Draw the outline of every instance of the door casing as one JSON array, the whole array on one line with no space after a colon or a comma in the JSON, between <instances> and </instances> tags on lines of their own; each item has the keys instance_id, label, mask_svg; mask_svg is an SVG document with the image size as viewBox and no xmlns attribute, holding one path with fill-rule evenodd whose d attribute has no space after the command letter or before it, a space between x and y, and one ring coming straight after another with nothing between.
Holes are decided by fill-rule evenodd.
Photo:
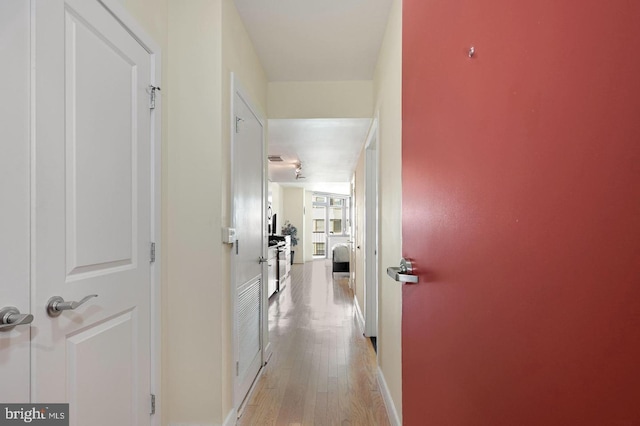
<instances>
[{"instance_id":1,"label":"door casing","mask_svg":"<svg viewBox=\"0 0 640 426\"><path fill-rule=\"evenodd\" d=\"M378 327L378 212L378 170L379 166L378 145L378 120L373 119L365 147L365 193L364 198L365 202L364 211L364 265L365 279L364 334L368 337L377 337Z\"/></svg>"}]
</instances>

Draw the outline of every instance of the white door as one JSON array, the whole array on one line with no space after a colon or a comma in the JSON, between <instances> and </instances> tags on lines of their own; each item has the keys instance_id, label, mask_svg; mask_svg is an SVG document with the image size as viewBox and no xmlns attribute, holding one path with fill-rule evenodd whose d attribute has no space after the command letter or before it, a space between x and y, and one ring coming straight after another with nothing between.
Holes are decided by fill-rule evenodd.
<instances>
[{"instance_id":1,"label":"white door","mask_svg":"<svg viewBox=\"0 0 640 426\"><path fill-rule=\"evenodd\" d=\"M234 108L235 130L233 146L233 218L236 231L236 240L233 257L234 275L237 362L236 371L236 404L242 403L261 367L262 355L261 333L262 319L262 300L266 297L263 282L264 263L259 260L266 255L265 208L266 204L264 172L263 125L239 91L234 92Z\"/></svg>"},{"instance_id":2,"label":"white door","mask_svg":"<svg viewBox=\"0 0 640 426\"><path fill-rule=\"evenodd\" d=\"M151 174L149 87L151 57L129 32L96 0L35 0L35 45L37 62L35 84L35 244L33 305L38 312L33 327L32 402L69 402L71 426L149 425L150 391L150 178ZM77 301L94 294L98 296L73 310L65 310L56 317L48 315L45 307L52 296L60 296L66 301Z\"/></svg>"},{"instance_id":3,"label":"white door","mask_svg":"<svg viewBox=\"0 0 640 426\"><path fill-rule=\"evenodd\" d=\"M1 0L0 5L0 56L3 60L0 69L0 91L2 98L0 102L0 308L14 307L24 314L29 314L30 250L30 196L29 95L30 42L29 33L29 2L22 0ZM0 401L10 403L24 403L29 401L30 325L21 325L10 329L0 327L0 384Z\"/></svg>"}]
</instances>

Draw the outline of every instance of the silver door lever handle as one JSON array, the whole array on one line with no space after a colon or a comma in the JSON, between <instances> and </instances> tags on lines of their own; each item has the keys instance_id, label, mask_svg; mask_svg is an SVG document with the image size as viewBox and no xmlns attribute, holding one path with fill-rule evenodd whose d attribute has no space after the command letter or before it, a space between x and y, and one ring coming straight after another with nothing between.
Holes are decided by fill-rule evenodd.
<instances>
[{"instance_id":1,"label":"silver door lever handle","mask_svg":"<svg viewBox=\"0 0 640 426\"><path fill-rule=\"evenodd\" d=\"M267 262L269 261L265 258L261 256L260 256L258 260L258 263L262 264L263 263Z\"/></svg>"},{"instance_id":2,"label":"silver door lever handle","mask_svg":"<svg viewBox=\"0 0 640 426\"><path fill-rule=\"evenodd\" d=\"M404 283L418 283L418 276L413 274L413 267L411 262L403 258L400 263L400 267L387 267L387 274L396 281Z\"/></svg>"},{"instance_id":3,"label":"silver door lever handle","mask_svg":"<svg viewBox=\"0 0 640 426\"><path fill-rule=\"evenodd\" d=\"M56 317L60 315L64 310L73 310L86 302L90 299L98 296L97 294L93 294L85 297L78 302L72 301L65 301L62 297L58 296L54 296L50 298L47 304L47 311L48 315L52 317Z\"/></svg>"},{"instance_id":4,"label":"silver door lever handle","mask_svg":"<svg viewBox=\"0 0 640 426\"><path fill-rule=\"evenodd\" d=\"M0 310L0 331L7 331L18 325L29 324L33 321L34 318L32 314L21 314L17 308L9 306L10 307L5 307Z\"/></svg>"}]
</instances>

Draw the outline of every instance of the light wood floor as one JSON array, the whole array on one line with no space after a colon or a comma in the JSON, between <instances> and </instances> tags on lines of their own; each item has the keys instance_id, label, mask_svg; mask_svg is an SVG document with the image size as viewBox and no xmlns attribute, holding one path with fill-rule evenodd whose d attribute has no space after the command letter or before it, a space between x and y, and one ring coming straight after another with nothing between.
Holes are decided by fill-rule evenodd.
<instances>
[{"instance_id":1,"label":"light wood floor","mask_svg":"<svg viewBox=\"0 0 640 426\"><path fill-rule=\"evenodd\" d=\"M332 279L331 264L326 260L317 260L303 265L293 265L291 284L271 298L269 310L269 326L273 352L237 424L241 426L254 425L389 425L383 401L377 386L375 353L369 340L364 337L356 319L352 292L349 288L347 274L335 274L336 280Z\"/></svg>"}]
</instances>

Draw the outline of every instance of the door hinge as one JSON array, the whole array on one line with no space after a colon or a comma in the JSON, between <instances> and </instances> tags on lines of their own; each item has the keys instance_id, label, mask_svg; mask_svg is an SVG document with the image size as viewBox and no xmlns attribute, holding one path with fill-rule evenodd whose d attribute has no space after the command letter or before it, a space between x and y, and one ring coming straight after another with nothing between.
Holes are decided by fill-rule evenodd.
<instances>
[{"instance_id":1,"label":"door hinge","mask_svg":"<svg viewBox=\"0 0 640 426\"><path fill-rule=\"evenodd\" d=\"M150 407L150 413L151 415L155 414L156 410L156 398L155 394L151 394Z\"/></svg>"},{"instance_id":2,"label":"door hinge","mask_svg":"<svg viewBox=\"0 0 640 426\"><path fill-rule=\"evenodd\" d=\"M235 132L238 133L239 133L239 123L245 121L244 119L237 116L236 115L235 122Z\"/></svg>"},{"instance_id":3,"label":"door hinge","mask_svg":"<svg viewBox=\"0 0 640 426\"><path fill-rule=\"evenodd\" d=\"M156 259L156 246L155 242L151 242L150 245L150 263L154 263Z\"/></svg>"},{"instance_id":4,"label":"door hinge","mask_svg":"<svg viewBox=\"0 0 640 426\"><path fill-rule=\"evenodd\" d=\"M149 108L151 109L155 109L156 103L156 91L161 91L161 88L157 86L149 85L148 88L148 92L150 97L149 104Z\"/></svg>"},{"instance_id":5,"label":"door hinge","mask_svg":"<svg viewBox=\"0 0 640 426\"><path fill-rule=\"evenodd\" d=\"M239 361L237 361L236 364L236 376L240 375L239 374Z\"/></svg>"},{"instance_id":6,"label":"door hinge","mask_svg":"<svg viewBox=\"0 0 640 426\"><path fill-rule=\"evenodd\" d=\"M236 240L235 243L236 255L240 254L239 253L239 240Z\"/></svg>"}]
</instances>

